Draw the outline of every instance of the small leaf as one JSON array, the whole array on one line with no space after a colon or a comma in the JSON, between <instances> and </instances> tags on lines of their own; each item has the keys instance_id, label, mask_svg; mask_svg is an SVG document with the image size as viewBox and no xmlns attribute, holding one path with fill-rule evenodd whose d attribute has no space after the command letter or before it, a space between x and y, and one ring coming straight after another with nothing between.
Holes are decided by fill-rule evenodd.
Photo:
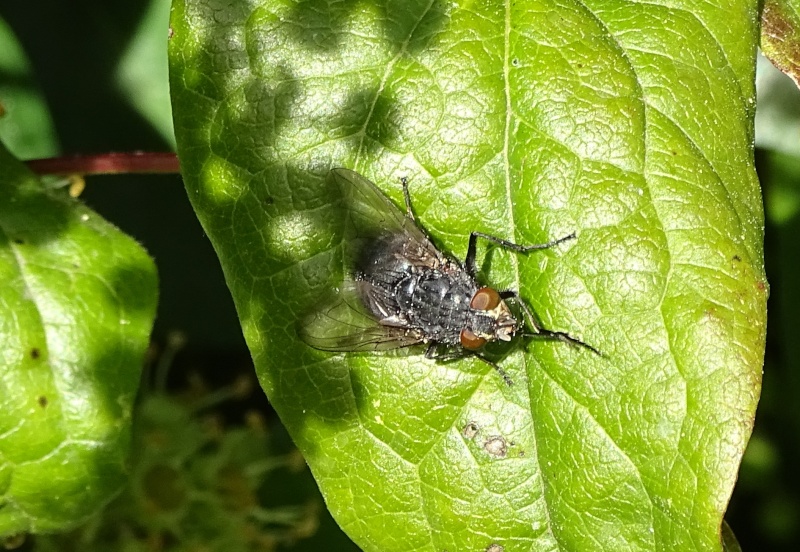
<instances>
[{"instance_id":1,"label":"small leaf","mask_svg":"<svg viewBox=\"0 0 800 552\"><path fill-rule=\"evenodd\" d=\"M246 5L212 0L174 1L172 14L171 85L178 147L189 197L220 257L262 385L313 470L333 515L354 541L366 551L603 550L719 550L722 518L749 434L760 389L766 314L761 198L751 159L757 3L739 0L722 8L688 1L662 5L645 2L557 4L539 1L494 3L420 1L369 3L264 0ZM567 332L602 351L603 357L560 343L534 342L504 350L501 365L516 383L509 388L491 368L473 360L450 363L429 362L417 349L398 354L329 354L311 350L297 339L296 325L343 276L342 221L335 190L323 178L334 165L356 169L402 205L399 177L407 177L417 217L441 247L463 259L470 231L477 230L528 245L578 232L576 240L525 256L485 249L482 279L498 288L517 288L548 328Z\"/></svg>"},{"instance_id":2,"label":"small leaf","mask_svg":"<svg viewBox=\"0 0 800 552\"><path fill-rule=\"evenodd\" d=\"M723 552L743 552L732 530L724 519L721 529L721 539L723 548Z\"/></svg>"},{"instance_id":3,"label":"small leaf","mask_svg":"<svg viewBox=\"0 0 800 552\"><path fill-rule=\"evenodd\" d=\"M125 481L125 461L128 451L132 406L155 313L156 279L153 262L138 244L75 200L46 190L42 183L0 146L0 276L2 280L0 330L3 352L0 368L0 537L21 532L50 532L68 529L94 513L120 489Z\"/></svg>"},{"instance_id":4,"label":"small leaf","mask_svg":"<svg viewBox=\"0 0 800 552\"><path fill-rule=\"evenodd\" d=\"M776 67L793 79L796 85L800 86L800 0L764 0L761 17L761 38L760 45L764 53Z\"/></svg>"}]
</instances>

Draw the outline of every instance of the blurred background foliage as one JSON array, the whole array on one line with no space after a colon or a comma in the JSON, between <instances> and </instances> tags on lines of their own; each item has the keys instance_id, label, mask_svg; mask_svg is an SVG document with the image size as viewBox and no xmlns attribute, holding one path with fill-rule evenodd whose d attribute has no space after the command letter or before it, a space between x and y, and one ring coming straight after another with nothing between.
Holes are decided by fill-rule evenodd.
<instances>
[{"instance_id":1,"label":"blurred background foliage","mask_svg":"<svg viewBox=\"0 0 800 552\"><path fill-rule=\"evenodd\" d=\"M82 198L95 210L143 243L158 265L161 290L150 369L145 383L137 439L152 438L154 425L162 428L168 447L138 458L131 487L109 512L80 535L86 550L191 550L192 543L179 540L191 532L195 519L215 517L219 531L243 532L235 517L242 504L231 500L231 466L251 475L250 484L237 487L265 516L246 525L256 537L244 541L242 550L357 550L327 515L309 472L293 459L292 446L259 389L247 394L240 390L256 383L245 344L217 259L190 206L178 175L91 177ZM0 3L0 113L0 137L21 160L74 153L144 150L174 150L168 86L166 45L170 0L111 2L104 0L39 0L35 6L23 2ZM766 214L766 265L771 288L767 350L762 395L755 426L727 517L744 550L800 551L800 409L795 401L800 392L800 343L793 326L793 314L800 311L800 261L797 240L800 235L800 93L791 81L760 58L757 78L756 163L763 188ZM180 466L195 475L172 493L183 501L176 505L146 491L153 478L168 473L163 466ZM189 461L170 447L182 441L171 427L178 418L192 428L182 443L198 455ZM211 486L206 497L216 508L201 507L188 498L205 482ZM57 541L38 540L23 545L32 550L63 549ZM125 534L108 534L109 519L117 527L126 515ZM230 451L245 441L252 445L237 456ZM72 533L67 539L76 544L79 537ZM145 524L143 512L155 519Z\"/></svg>"}]
</instances>

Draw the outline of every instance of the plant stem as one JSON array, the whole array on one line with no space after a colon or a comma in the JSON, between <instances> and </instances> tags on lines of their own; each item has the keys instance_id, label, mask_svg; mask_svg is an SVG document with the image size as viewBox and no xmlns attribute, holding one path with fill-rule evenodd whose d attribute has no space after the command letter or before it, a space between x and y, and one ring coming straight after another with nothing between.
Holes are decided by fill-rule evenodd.
<instances>
[{"instance_id":1,"label":"plant stem","mask_svg":"<svg viewBox=\"0 0 800 552\"><path fill-rule=\"evenodd\" d=\"M136 151L134 152L94 154L90 155L76 155L32 160L26 161L27 166L35 173L41 175L70 175L74 174L89 175L112 174L174 174L180 172L179 162L175 153L167 152L146 152Z\"/></svg>"}]
</instances>

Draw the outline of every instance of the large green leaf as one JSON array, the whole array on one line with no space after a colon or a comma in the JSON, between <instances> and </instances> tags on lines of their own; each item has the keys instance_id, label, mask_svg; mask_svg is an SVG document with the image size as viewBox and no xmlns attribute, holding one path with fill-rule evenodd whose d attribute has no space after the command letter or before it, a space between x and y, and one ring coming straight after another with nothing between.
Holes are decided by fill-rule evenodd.
<instances>
[{"instance_id":1,"label":"large green leaf","mask_svg":"<svg viewBox=\"0 0 800 552\"><path fill-rule=\"evenodd\" d=\"M190 198L221 259L263 387L305 455L334 516L355 542L367 551L568 550L720 550L720 527L759 396L767 292L763 268L761 199L751 159L757 2L701 3L573 2L330 2L180 0L172 5L171 82L178 149ZM460 258L471 229L534 244L577 231L574 242L523 257L493 250L483 271L494 286L518 288L548 328L567 331L602 350L604 358L563 344L536 342L513 349L499 362L517 383L509 388L489 367L473 360L444 364L426 360L420 353L332 355L311 350L296 338L296 324L342 276L338 192L323 179L330 166L354 167L399 201L399 177L408 176L418 217L437 241Z\"/></svg>"},{"instance_id":2,"label":"large green leaf","mask_svg":"<svg viewBox=\"0 0 800 552\"><path fill-rule=\"evenodd\" d=\"M48 192L42 183L0 145L0 278L3 284L0 294L0 339L4 345L0 365L0 537L22 532L49 532L67 529L88 517L114 496L125 482L125 464L130 436L131 410L155 313L157 289L154 264L140 245L65 193Z\"/></svg>"}]
</instances>

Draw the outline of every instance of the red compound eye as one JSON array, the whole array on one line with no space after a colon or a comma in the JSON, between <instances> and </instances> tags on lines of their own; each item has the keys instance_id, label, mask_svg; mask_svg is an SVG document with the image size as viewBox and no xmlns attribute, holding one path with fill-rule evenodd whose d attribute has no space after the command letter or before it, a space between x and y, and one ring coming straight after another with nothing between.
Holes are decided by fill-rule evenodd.
<instances>
[{"instance_id":1,"label":"red compound eye","mask_svg":"<svg viewBox=\"0 0 800 552\"><path fill-rule=\"evenodd\" d=\"M465 349L474 350L480 349L484 344L485 346L487 340L474 334L470 329L464 328L460 334L460 343Z\"/></svg>"},{"instance_id":2,"label":"red compound eye","mask_svg":"<svg viewBox=\"0 0 800 552\"><path fill-rule=\"evenodd\" d=\"M491 310L497 307L501 300L497 291L488 287L483 287L478 290L471 299L470 307L476 310Z\"/></svg>"}]
</instances>

